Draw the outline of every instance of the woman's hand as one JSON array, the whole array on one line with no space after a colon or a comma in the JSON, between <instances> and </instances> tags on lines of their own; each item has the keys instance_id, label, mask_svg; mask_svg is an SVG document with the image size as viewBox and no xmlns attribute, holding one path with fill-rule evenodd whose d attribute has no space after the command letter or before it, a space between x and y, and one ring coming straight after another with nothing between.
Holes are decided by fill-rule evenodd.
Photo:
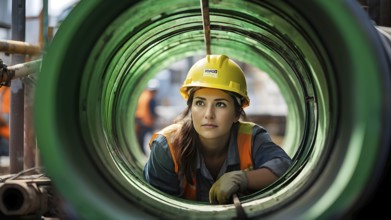
<instances>
[{"instance_id":1,"label":"woman's hand","mask_svg":"<svg viewBox=\"0 0 391 220\"><path fill-rule=\"evenodd\" d=\"M229 203L232 199L232 195L238 192L242 192L246 190L247 188L247 179L246 175L244 171L240 170L241 171L234 171L226 173L217 180L212 186L209 193L209 200L211 204L225 204Z\"/></svg>"}]
</instances>

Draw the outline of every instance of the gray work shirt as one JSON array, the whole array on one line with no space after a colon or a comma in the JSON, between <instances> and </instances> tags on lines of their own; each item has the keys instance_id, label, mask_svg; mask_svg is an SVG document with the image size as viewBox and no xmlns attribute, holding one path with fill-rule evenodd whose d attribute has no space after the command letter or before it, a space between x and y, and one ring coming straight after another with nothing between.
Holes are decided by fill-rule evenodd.
<instances>
[{"instance_id":1,"label":"gray work shirt","mask_svg":"<svg viewBox=\"0 0 391 220\"><path fill-rule=\"evenodd\" d=\"M174 163L167 140L163 135L158 135L152 142L150 156L143 170L145 180L151 185L162 191L175 196L182 197L184 193L182 182L184 177L179 177L174 168ZM266 167L279 177L288 169L291 163L291 159L281 147L273 143L269 135L265 129L259 125L255 125L252 129L252 144L251 149L252 155L253 169ZM197 150L196 192L198 201L209 201L209 190L215 181L206 167L202 154ZM240 161L237 144L237 140L239 123L236 123L231 130L227 158L220 170L217 179L227 172L240 170Z\"/></svg>"}]
</instances>

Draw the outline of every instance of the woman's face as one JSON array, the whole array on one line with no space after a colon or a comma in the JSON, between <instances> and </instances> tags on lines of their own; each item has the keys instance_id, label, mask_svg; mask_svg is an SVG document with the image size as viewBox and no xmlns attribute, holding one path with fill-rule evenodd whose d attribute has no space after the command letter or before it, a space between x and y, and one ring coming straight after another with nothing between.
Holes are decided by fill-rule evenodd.
<instances>
[{"instance_id":1,"label":"woman's face","mask_svg":"<svg viewBox=\"0 0 391 220\"><path fill-rule=\"evenodd\" d=\"M202 88L195 91L192 103L191 110L193 125L196 131L199 135L201 139L215 139L227 137L228 136L233 123L238 121L240 116L239 114L235 112L235 108L234 99L227 93L221 90L217 89L206 88Z\"/></svg>"}]
</instances>

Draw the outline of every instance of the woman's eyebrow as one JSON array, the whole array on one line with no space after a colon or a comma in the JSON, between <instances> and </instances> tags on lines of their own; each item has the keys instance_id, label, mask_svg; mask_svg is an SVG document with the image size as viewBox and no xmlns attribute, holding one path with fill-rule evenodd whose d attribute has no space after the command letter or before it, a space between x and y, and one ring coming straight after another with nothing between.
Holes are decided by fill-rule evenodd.
<instances>
[{"instance_id":1,"label":"woman's eyebrow","mask_svg":"<svg viewBox=\"0 0 391 220\"><path fill-rule=\"evenodd\" d=\"M228 99L224 98L217 98L212 101L223 101L230 102ZM193 100L194 99L206 100L208 99L202 96L194 96Z\"/></svg>"},{"instance_id":2,"label":"woman's eyebrow","mask_svg":"<svg viewBox=\"0 0 391 220\"><path fill-rule=\"evenodd\" d=\"M212 101L223 101L230 102L228 99L222 98L217 98ZM195 98L194 96L194 99L207 100L205 97L196 96Z\"/></svg>"},{"instance_id":3,"label":"woman's eyebrow","mask_svg":"<svg viewBox=\"0 0 391 220\"><path fill-rule=\"evenodd\" d=\"M196 99L206 100L206 98L198 96L197 96L193 98Z\"/></svg>"},{"instance_id":4,"label":"woman's eyebrow","mask_svg":"<svg viewBox=\"0 0 391 220\"><path fill-rule=\"evenodd\" d=\"M222 98L218 98L213 101L223 101L230 102L228 99Z\"/></svg>"}]
</instances>

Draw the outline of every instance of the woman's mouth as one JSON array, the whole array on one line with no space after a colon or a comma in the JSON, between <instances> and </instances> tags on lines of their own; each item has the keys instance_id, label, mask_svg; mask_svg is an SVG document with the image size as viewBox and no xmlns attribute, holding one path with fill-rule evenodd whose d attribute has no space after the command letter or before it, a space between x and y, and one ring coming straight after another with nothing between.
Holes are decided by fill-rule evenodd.
<instances>
[{"instance_id":1,"label":"woman's mouth","mask_svg":"<svg viewBox=\"0 0 391 220\"><path fill-rule=\"evenodd\" d=\"M215 128L218 126L214 124L203 124L202 127L207 128Z\"/></svg>"}]
</instances>

